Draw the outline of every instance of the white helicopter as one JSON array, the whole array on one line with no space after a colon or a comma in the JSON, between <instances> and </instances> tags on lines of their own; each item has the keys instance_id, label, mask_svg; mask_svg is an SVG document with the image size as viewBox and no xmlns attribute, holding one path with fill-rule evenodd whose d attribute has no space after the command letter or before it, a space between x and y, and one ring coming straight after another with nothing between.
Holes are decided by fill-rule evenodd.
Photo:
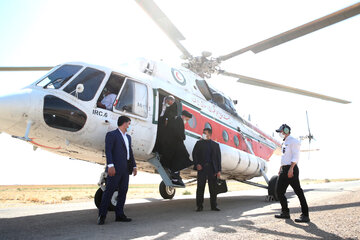
<instances>
[{"instance_id":1,"label":"white helicopter","mask_svg":"<svg viewBox=\"0 0 360 240\"><path fill-rule=\"evenodd\" d=\"M161 61L155 61L142 58L115 69L78 62L71 62L52 67L0 67L0 71L50 70L44 77L15 93L0 97L0 131L33 144L34 149L39 148L72 158L105 165L104 142L105 134L117 127L117 120L120 115L126 115L132 119L132 129L130 133L132 137L134 154L140 171L160 174L163 180L159 188L161 196L166 199L174 198L176 185L173 185L166 170L160 164L158 155L153 150L157 136L157 123L163 98L168 95L173 95L179 107L179 113L183 110L189 111L194 116L185 126L186 136L185 145L190 154L204 127L212 127L214 140L220 144L222 156L222 177L239 181L268 189L269 199L276 199L276 187L277 175L270 179L266 176L268 159L275 153L279 153L280 145L276 140L241 117L235 110L233 101L224 94L208 85L205 79L216 73L236 78L239 82L346 104L351 102L345 100L244 76L226 71L220 68L220 63L248 51L260 52L356 15L360 13L360 2L351 6L268 39L223 56L212 58L210 52L203 52L202 56L193 57L179 41L186 39L152 0L135 0L150 16L182 52L186 61L181 67L170 66ZM118 95L110 111L97 106L108 90ZM106 175L102 173L95 199L96 206L100 203ZM180 172L184 179L193 179L197 173L190 168ZM254 183L248 180L262 175L268 184L267 186ZM116 193L114 193L111 209L116 205Z\"/></svg>"}]
</instances>

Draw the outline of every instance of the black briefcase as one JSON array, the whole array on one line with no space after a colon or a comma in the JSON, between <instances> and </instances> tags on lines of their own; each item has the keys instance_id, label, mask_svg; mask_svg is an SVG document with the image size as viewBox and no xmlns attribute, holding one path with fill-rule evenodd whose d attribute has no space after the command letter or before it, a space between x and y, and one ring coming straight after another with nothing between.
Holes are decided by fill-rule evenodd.
<instances>
[{"instance_id":1,"label":"black briefcase","mask_svg":"<svg viewBox=\"0 0 360 240\"><path fill-rule=\"evenodd\" d=\"M215 185L216 194L225 193L228 191L227 184L226 185L226 180L218 179L216 179L216 187Z\"/></svg>"}]
</instances>

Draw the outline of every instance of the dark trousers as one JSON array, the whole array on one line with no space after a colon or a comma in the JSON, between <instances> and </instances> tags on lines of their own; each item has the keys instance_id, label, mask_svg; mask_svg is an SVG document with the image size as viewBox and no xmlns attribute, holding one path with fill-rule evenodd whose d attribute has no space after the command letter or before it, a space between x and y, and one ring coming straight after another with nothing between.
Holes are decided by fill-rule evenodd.
<instances>
[{"instance_id":1,"label":"dark trousers","mask_svg":"<svg viewBox=\"0 0 360 240\"><path fill-rule=\"evenodd\" d=\"M106 190L103 192L102 199L99 210L99 215L104 216L106 216L110 202L114 192L118 190L117 204L115 210L116 216L120 216L124 215L124 206L126 198L126 195L128 190L129 176L128 172L123 172L125 173L117 173L112 177L108 176L106 180Z\"/></svg>"},{"instance_id":2,"label":"dark trousers","mask_svg":"<svg viewBox=\"0 0 360 240\"><path fill-rule=\"evenodd\" d=\"M287 166L282 166L280 175L279 176L277 190L278 197L282 208L282 212L289 213L288 202L287 204L287 199L285 196L286 191L289 185L292 187L295 193L298 197L301 205L302 214L306 216L309 216L309 212L307 203L303 190L300 185L299 176L299 169L296 164L293 170L294 175L292 178L288 178L288 171L290 167L290 165L285 165Z\"/></svg>"},{"instance_id":3,"label":"dark trousers","mask_svg":"<svg viewBox=\"0 0 360 240\"><path fill-rule=\"evenodd\" d=\"M210 164L205 164L205 166L201 166L204 168L200 171L198 171L197 178L197 184L196 199L197 207L202 207L203 205L204 197L204 193L206 182L206 180L208 180L208 184L210 195L210 200L211 208L216 208L217 206L217 195L215 190L216 178L215 174Z\"/></svg>"}]
</instances>

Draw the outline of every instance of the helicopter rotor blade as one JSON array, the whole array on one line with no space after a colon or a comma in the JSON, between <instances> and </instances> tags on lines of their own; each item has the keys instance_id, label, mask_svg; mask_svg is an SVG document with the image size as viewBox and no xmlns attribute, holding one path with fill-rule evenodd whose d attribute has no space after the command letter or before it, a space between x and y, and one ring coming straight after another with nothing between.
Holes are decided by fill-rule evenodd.
<instances>
[{"instance_id":1,"label":"helicopter rotor blade","mask_svg":"<svg viewBox=\"0 0 360 240\"><path fill-rule=\"evenodd\" d=\"M258 53L271 48L295 39L303 36L326 27L354 16L360 14L360 3L357 3L328 15L305 24L285 32L272 37L249 46L236 51L229 54L218 57L219 61L224 61L239 55L248 51L252 51L254 53Z\"/></svg>"},{"instance_id":2,"label":"helicopter rotor blade","mask_svg":"<svg viewBox=\"0 0 360 240\"><path fill-rule=\"evenodd\" d=\"M321 94L308 91L288 86L275 83L258 79L245 76L220 70L219 73L220 74L231 77L238 78L238 82L242 83L271 89L286 92L317 98L324 100L336 102L344 104L352 103L349 101L345 100L328 96Z\"/></svg>"},{"instance_id":3,"label":"helicopter rotor blade","mask_svg":"<svg viewBox=\"0 0 360 240\"><path fill-rule=\"evenodd\" d=\"M192 56L187 50L180 42L181 40L185 40L185 38L182 34L164 13L153 0L135 0L150 17L160 28L170 39L177 47L186 57L187 58L191 60Z\"/></svg>"},{"instance_id":4,"label":"helicopter rotor blade","mask_svg":"<svg viewBox=\"0 0 360 240\"><path fill-rule=\"evenodd\" d=\"M50 66L33 66L31 67L0 67L0 71L47 71L52 69L54 67Z\"/></svg>"}]
</instances>

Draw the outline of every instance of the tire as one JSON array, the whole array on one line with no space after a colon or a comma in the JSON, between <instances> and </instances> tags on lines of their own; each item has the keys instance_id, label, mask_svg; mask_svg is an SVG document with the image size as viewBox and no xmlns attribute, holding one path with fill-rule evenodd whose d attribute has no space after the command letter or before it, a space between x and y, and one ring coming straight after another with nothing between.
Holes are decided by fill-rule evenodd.
<instances>
[{"instance_id":1,"label":"tire","mask_svg":"<svg viewBox=\"0 0 360 240\"><path fill-rule=\"evenodd\" d=\"M99 209L100 207L101 202L102 198L103 192L101 188L99 188L96 192L94 197L94 201L97 208ZM108 208L109 211L115 211L117 200L118 191L115 191L112 198Z\"/></svg>"},{"instance_id":2,"label":"tire","mask_svg":"<svg viewBox=\"0 0 360 240\"><path fill-rule=\"evenodd\" d=\"M276 175L272 177L269 182L268 189L268 194L269 196L273 196L273 199L276 201L278 201L277 189L278 175Z\"/></svg>"},{"instance_id":3,"label":"tire","mask_svg":"<svg viewBox=\"0 0 360 240\"><path fill-rule=\"evenodd\" d=\"M176 192L174 187L166 186L164 182L162 181L159 186L159 190L160 194L163 198L164 199L172 199L174 197L175 193Z\"/></svg>"},{"instance_id":4,"label":"tire","mask_svg":"<svg viewBox=\"0 0 360 240\"><path fill-rule=\"evenodd\" d=\"M100 207L101 202L102 198L102 196L103 192L101 188L99 188L96 192L94 197L94 201L97 208L99 209Z\"/></svg>"}]
</instances>

